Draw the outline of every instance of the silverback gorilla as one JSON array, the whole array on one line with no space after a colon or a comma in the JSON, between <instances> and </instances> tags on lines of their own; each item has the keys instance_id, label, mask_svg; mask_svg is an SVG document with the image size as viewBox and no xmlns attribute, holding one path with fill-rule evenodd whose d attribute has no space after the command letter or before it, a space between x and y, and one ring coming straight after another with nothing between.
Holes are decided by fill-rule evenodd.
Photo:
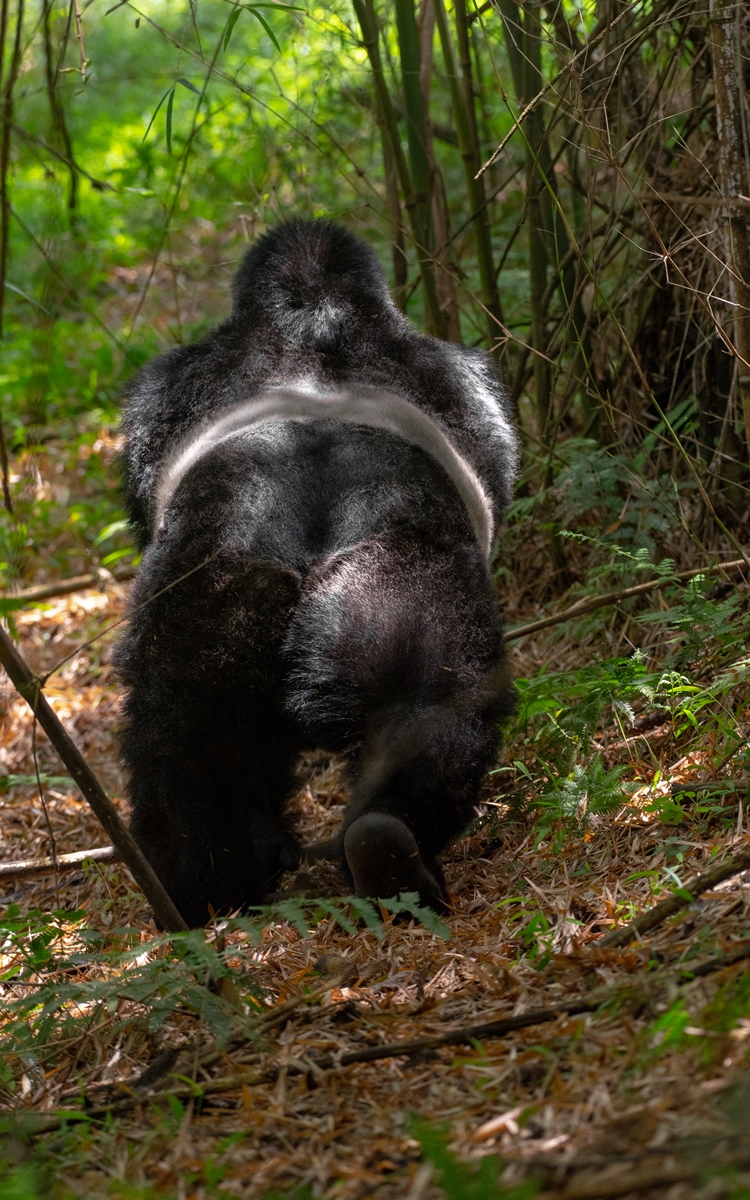
<instances>
[{"instance_id":1,"label":"silverback gorilla","mask_svg":"<svg viewBox=\"0 0 750 1200\"><path fill-rule=\"evenodd\" d=\"M513 700L488 564L496 523L509 499L516 463L516 440L508 401L487 354L419 335L393 304L379 263L365 243L329 221L291 220L276 227L251 247L235 278L232 315L200 342L164 353L139 373L126 396L124 471L128 511L144 551L115 665L126 688L121 751L129 782L133 833L189 924L202 924L215 912L260 902L281 871L297 864L298 846L286 812L300 752L316 747L346 756L353 794L336 849L349 886L360 896L387 897L409 890L437 909L445 902L438 855L469 821Z\"/></svg>"}]
</instances>

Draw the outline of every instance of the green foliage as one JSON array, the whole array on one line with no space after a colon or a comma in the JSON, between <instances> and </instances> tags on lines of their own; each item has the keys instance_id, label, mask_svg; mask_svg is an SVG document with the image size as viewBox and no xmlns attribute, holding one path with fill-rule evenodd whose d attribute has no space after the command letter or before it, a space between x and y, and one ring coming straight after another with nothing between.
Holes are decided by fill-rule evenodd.
<instances>
[{"instance_id":1,"label":"green foliage","mask_svg":"<svg viewBox=\"0 0 750 1200\"><path fill-rule=\"evenodd\" d=\"M551 960L555 935L555 930L544 913L526 896L509 896L495 905L499 909L512 906L513 911L509 924L518 924L519 928L518 938L521 949L521 956L525 956L538 970L543 970Z\"/></svg>"},{"instance_id":2,"label":"green foliage","mask_svg":"<svg viewBox=\"0 0 750 1200\"><path fill-rule=\"evenodd\" d=\"M166 141L168 154L172 155L172 128L174 100L177 84L181 85L201 98L201 92L188 80L181 77L165 93L158 103L144 135L143 142L145 142L161 107L166 100Z\"/></svg>"},{"instance_id":3,"label":"green foliage","mask_svg":"<svg viewBox=\"0 0 750 1200\"><path fill-rule=\"evenodd\" d=\"M707 651L720 650L725 656L747 645L747 614L742 611L746 599L738 588L722 599L713 598L710 594L716 582L704 575L698 575L686 583L681 591L679 600L665 612L644 613L640 619L643 623L656 622L666 624L674 642L679 644L676 661L687 663L705 656Z\"/></svg>"},{"instance_id":4,"label":"green foliage","mask_svg":"<svg viewBox=\"0 0 750 1200\"><path fill-rule=\"evenodd\" d=\"M43 786L61 787L68 789L76 786L70 776L64 775L50 775L40 770L39 776L33 775L22 775L10 774L0 777L0 794L16 787L20 787L36 789L40 781Z\"/></svg>"},{"instance_id":5,"label":"green foliage","mask_svg":"<svg viewBox=\"0 0 750 1200\"><path fill-rule=\"evenodd\" d=\"M552 487L556 526L584 536L593 527L604 532L589 540L608 554L624 550L652 557L670 528L673 511L674 481L669 477L648 478L643 471L644 462L600 446L592 439L570 438L560 445ZM691 488L687 481L680 489Z\"/></svg>"},{"instance_id":6,"label":"green foliage","mask_svg":"<svg viewBox=\"0 0 750 1200\"><path fill-rule=\"evenodd\" d=\"M705 1067L712 1066L726 1057L727 1039L750 1020L750 972L746 971L735 978L721 984L711 1000L697 1016L688 1011L684 997L674 1001L667 1011L652 1024L644 1041L644 1048L640 1058L640 1065L647 1067L668 1050L681 1049L697 1049L700 1060ZM738 1095L734 1107L738 1114L742 1110ZM746 1110L741 1114L744 1122L747 1114ZM746 1100L747 1087L742 1094Z\"/></svg>"},{"instance_id":7,"label":"green foliage","mask_svg":"<svg viewBox=\"0 0 750 1200\"><path fill-rule=\"evenodd\" d=\"M441 1189L448 1200L530 1200L540 1188L534 1180L528 1180L519 1185L504 1186L501 1179L503 1162L495 1155L485 1155L472 1165L462 1162L449 1148L450 1135L444 1129L416 1119L412 1123L413 1136L419 1141L423 1158L433 1165Z\"/></svg>"},{"instance_id":8,"label":"green foliage","mask_svg":"<svg viewBox=\"0 0 750 1200\"><path fill-rule=\"evenodd\" d=\"M198 1017L218 1042L223 1044L239 1020L244 1020L250 1036L261 1004L251 968L238 967L227 962L243 956L242 942L218 943L203 929L151 938L145 953L134 928L108 929L106 935L84 926L84 912L23 913L13 904L0 919L0 937L4 953L12 959L2 978L30 984L16 998L6 1001L0 1037L0 1081L12 1092L15 1088L13 1065L19 1060L32 1072L53 1052L55 1042L73 1037L89 1027L93 1014L111 1018L126 1001L129 1015L117 1018L123 1028L136 1024L150 1034L156 1033L176 1011ZM447 927L432 911L421 908L416 895L408 894L376 904L360 899L306 901L290 899L223 923L223 934L241 933L250 947L259 945L265 928L275 923L289 923L304 937L324 918L330 918L354 936L359 922L381 939L384 935L381 908L393 916L413 916L438 937L449 937ZM216 992L215 984L230 978L251 1015L244 1019ZM96 964L95 976L81 978L84 969Z\"/></svg>"},{"instance_id":9,"label":"green foliage","mask_svg":"<svg viewBox=\"0 0 750 1200\"><path fill-rule=\"evenodd\" d=\"M672 1003L668 1010L653 1023L648 1033L645 1047L640 1061L644 1067L648 1066L668 1050L683 1046L687 1040L685 1029L692 1023L690 1013L686 1010L684 998L680 997Z\"/></svg>"},{"instance_id":10,"label":"green foliage","mask_svg":"<svg viewBox=\"0 0 750 1200\"><path fill-rule=\"evenodd\" d=\"M636 652L632 657L596 662L571 672L539 673L535 678L518 680L519 702L516 723L524 732L526 742L533 745L542 757L553 756L557 762L569 761L571 770L576 757L588 753L592 739L603 721L613 718L620 724L633 721L633 702L638 699L652 702L655 694L653 673L648 670L643 656Z\"/></svg>"},{"instance_id":11,"label":"green foliage","mask_svg":"<svg viewBox=\"0 0 750 1200\"><path fill-rule=\"evenodd\" d=\"M721 985L701 1015L700 1024L717 1033L729 1034L743 1023L750 1021L750 971L746 971L739 976Z\"/></svg>"},{"instance_id":12,"label":"green foliage","mask_svg":"<svg viewBox=\"0 0 750 1200\"><path fill-rule=\"evenodd\" d=\"M599 815L617 811L627 801L621 781L627 769L621 766L606 770L601 754L596 753L587 764L574 764L572 771L565 779L553 781L539 799L538 804L541 809L547 809L558 815L580 824L584 823L589 815Z\"/></svg>"},{"instance_id":13,"label":"green foliage","mask_svg":"<svg viewBox=\"0 0 750 1200\"><path fill-rule=\"evenodd\" d=\"M546 821L560 820L580 825L591 816L610 813L627 801L623 780L626 770L622 765L606 770L601 752L591 747L600 727L614 721L617 729L624 733L634 722L633 704L637 701L655 702L657 695L656 679L639 653L630 657L598 662L574 671L540 674L535 678L518 680L519 703L516 718L516 736L543 767L546 778L537 783L537 794L532 803Z\"/></svg>"},{"instance_id":14,"label":"green foliage","mask_svg":"<svg viewBox=\"0 0 750 1200\"><path fill-rule=\"evenodd\" d=\"M16 1165L4 1163L0 1157L0 1200L40 1200L47 1192L38 1169L35 1165L31 1164Z\"/></svg>"}]
</instances>

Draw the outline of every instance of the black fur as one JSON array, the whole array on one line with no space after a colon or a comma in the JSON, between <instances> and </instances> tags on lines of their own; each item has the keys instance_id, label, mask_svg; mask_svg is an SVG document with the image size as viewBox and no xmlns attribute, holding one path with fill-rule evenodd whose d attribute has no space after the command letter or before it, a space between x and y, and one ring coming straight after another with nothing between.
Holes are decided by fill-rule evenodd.
<instances>
[{"instance_id":1,"label":"black fur","mask_svg":"<svg viewBox=\"0 0 750 1200\"><path fill-rule=\"evenodd\" d=\"M378 262L364 242L329 222L292 221L276 227L250 250L236 275L233 314L202 342L166 353L142 370L131 386L124 411L126 500L145 555L132 592L129 626L115 656L126 694L121 752L129 778L133 832L188 922L203 923L210 912L258 902L283 868L294 865L298 847L284 813L298 753L313 746L345 753L352 767L353 798L344 827L366 814L389 813L410 827L429 875L441 879L436 857L470 819L481 779L498 749L498 723L510 707L512 691L505 672L501 629L488 570L467 511L451 479L428 452L392 432L330 419L268 421L208 449L178 482L155 531L156 484L177 448L229 408L277 386L301 384L310 391L368 385L407 399L436 421L481 479L499 516L509 497L515 465L515 442L506 400L487 356L420 335L393 306ZM395 824L375 827L376 840Z\"/></svg>"}]
</instances>

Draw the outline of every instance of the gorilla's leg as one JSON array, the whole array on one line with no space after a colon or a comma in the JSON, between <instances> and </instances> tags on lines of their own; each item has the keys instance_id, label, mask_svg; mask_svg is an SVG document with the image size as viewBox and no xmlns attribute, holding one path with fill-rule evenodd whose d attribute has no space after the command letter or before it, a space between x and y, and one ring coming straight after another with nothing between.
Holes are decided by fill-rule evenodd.
<instances>
[{"instance_id":1,"label":"gorilla's leg","mask_svg":"<svg viewBox=\"0 0 750 1200\"><path fill-rule=\"evenodd\" d=\"M121 743L122 758L129 777L133 833L186 920L193 925L205 923L211 913L259 902L282 870L296 864L296 844L284 821L284 804L292 789L298 738L280 702L279 647L300 588L295 575L271 564L236 563L221 557L137 611L140 605L185 570L170 569L158 547L150 551L137 581L128 631L117 650L116 664L127 687Z\"/></svg>"},{"instance_id":2,"label":"gorilla's leg","mask_svg":"<svg viewBox=\"0 0 750 1200\"><path fill-rule=\"evenodd\" d=\"M343 863L359 895L389 896L401 891L418 891L424 903L440 906L443 878L436 858L449 842L464 829L473 815L482 776L495 758L499 740L499 720L511 709L512 694L504 664L501 630L486 569L471 545L458 554L401 534L360 545L329 561L309 580L290 630L286 649L292 660L290 707L312 740L350 754L354 787L343 830Z\"/></svg>"}]
</instances>

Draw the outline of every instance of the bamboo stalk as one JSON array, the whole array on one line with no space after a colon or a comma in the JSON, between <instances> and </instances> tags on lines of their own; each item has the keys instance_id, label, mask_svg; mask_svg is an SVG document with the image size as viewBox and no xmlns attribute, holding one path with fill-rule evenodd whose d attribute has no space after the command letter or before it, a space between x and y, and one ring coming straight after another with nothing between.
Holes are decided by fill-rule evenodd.
<instances>
[{"instance_id":1,"label":"bamboo stalk","mask_svg":"<svg viewBox=\"0 0 750 1200\"><path fill-rule=\"evenodd\" d=\"M56 855L54 859L49 857L4 862L0 863L0 879L18 879L59 872L66 870L77 870L87 861L108 863L121 861L121 857L114 846L106 846Z\"/></svg>"},{"instance_id":2,"label":"bamboo stalk","mask_svg":"<svg viewBox=\"0 0 750 1200\"><path fill-rule=\"evenodd\" d=\"M125 582L135 575L137 568L128 564L120 567L115 567L112 572L98 571L51 582L47 584L35 585L14 593L5 593L1 599L9 602L13 605L24 606L93 588L104 589L111 575L115 582Z\"/></svg>"},{"instance_id":3,"label":"bamboo stalk","mask_svg":"<svg viewBox=\"0 0 750 1200\"><path fill-rule=\"evenodd\" d=\"M588 371L589 351L589 328L583 308L578 284L577 253L573 253L560 203L543 111L539 102L549 88L544 83L541 67L542 28L539 13L539 0L525 4L523 20L516 0L495 0L502 18L514 86L521 112L516 125L522 131L526 146L532 327L531 342L536 353L534 369L540 436L544 439L544 429L548 426L551 395L550 364L539 357L546 352L546 322L550 299L559 288L570 315L570 323L577 346L572 375L582 379ZM598 424L599 408L592 404L588 389L582 385L581 393L589 431ZM554 272L552 290L547 286L547 272L550 265Z\"/></svg>"},{"instance_id":4,"label":"bamboo stalk","mask_svg":"<svg viewBox=\"0 0 750 1200\"><path fill-rule=\"evenodd\" d=\"M547 243L551 234L551 226L544 220L551 215L550 206L546 202L545 178L539 160L546 140L542 110L538 106L527 117L526 162L529 229L529 255L530 295L532 315L532 344L537 352L534 359L534 370L537 414L540 438L546 443L551 401L551 364L546 356L546 308L544 300L546 290L548 261ZM530 7L525 10L524 29L524 98L536 92L538 81L541 77L541 48L538 19L532 19L532 11Z\"/></svg>"},{"instance_id":5,"label":"bamboo stalk","mask_svg":"<svg viewBox=\"0 0 750 1200\"><path fill-rule=\"evenodd\" d=\"M166 931L174 932L188 929L186 924L166 890L91 769L70 737L43 694L41 681L33 674L4 629L0 625L0 662L19 693L26 701L54 747L152 907L157 919Z\"/></svg>"},{"instance_id":6,"label":"bamboo stalk","mask_svg":"<svg viewBox=\"0 0 750 1200\"><path fill-rule=\"evenodd\" d=\"M401 311L405 311L408 282L408 262L406 253L399 187L398 174L389 136L382 122L382 118L378 115L378 122L381 127L381 142L385 179L385 184L391 230L391 243L394 285L394 299L397 306Z\"/></svg>"},{"instance_id":7,"label":"bamboo stalk","mask_svg":"<svg viewBox=\"0 0 750 1200\"><path fill-rule=\"evenodd\" d=\"M2 130L0 134L0 340L3 332L3 321L9 250L10 204L8 186L8 176L10 168L11 131L14 99L13 94L21 63L24 0L18 0L16 22L11 57L6 76L2 83ZM9 465L7 449L0 412L0 470L2 478L3 503L9 514L13 515L13 509L9 483ZM9 0L0 0L0 78L5 71L4 55L9 19Z\"/></svg>"},{"instance_id":8,"label":"bamboo stalk","mask_svg":"<svg viewBox=\"0 0 750 1200\"><path fill-rule=\"evenodd\" d=\"M460 151L464 166L468 199L475 240L482 301L486 316L488 347L491 351L496 347L502 324L502 315L495 277L488 211L483 176L476 178L479 165L479 147L474 104L466 15L464 0L456 0L456 19L458 27L461 20L458 15L459 8L463 15L462 22L463 42L460 33L461 69L457 64L443 0L434 0L436 19L450 92Z\"/></svg>"},{"instance_id":9,"label":"bamboo stalk","mask_svg":"<svg viewBox=\"0 0 750 1200\"><path fill-rule=\"evenodd\" d=\"M674 575L649 581L627 588L615 590L592 597L583 598L562 611L506 632L504 641L509 642L607 606L617 604L623 600L643 595L655 590L660 590L675 583L685 582L702 574L716 574L721 572L736 571L746 566L744 558L711 566L696 568Z\"/></svg>"},{"instance_id":10,"label":"bamboo stalk","mask_svg":"<svg viewBox=\"0 0 750 1200\"><path fill-rule=\"evenodd\" d=\"M699 895L709 890L721 882L745 871L750 867L750 851L746 850L717 864L714 864L703 872L687 881L684 886L652 907L628 924L612 931L597 943L597 947L620 947L626 945L640 935L653 929L687 906Z\"/></svg>"},{"instance_id":11,"label":"bamboo stalk","mask_svg":"<svg viewBox=\"0 0 750 1200\"><path fill-rule=\"evenodd\" d=\"M445 333L445 321L440 307L435 280L433 257L434 245L431 209L432 189L431 172L427 144L428 138L425 108L420 83L421 56L418 30L413 0L395 0L396 20L410 166L414 192L414 215L425 295L425 304L428 327L435 336L443 337Z\"/></svg>"},{"instance_id":12,"label":"bamboo stalk","mask_svg":"<svg viewBox=\"0 0 750 1200\"><path fill-rule=\"evenodd\" d=\"M440 324L440 313L431 258L427 250L417 214L417 200L410 171L401 144L396 117L384 73L380 53L377 22L373 0L352 0L361 32L363 45L367 53L373 77L377 107L388 138L417 250L428 322Z\"/></svg>"},{"instance_id":13,"label":"bamboo stalk","mask_svg":"<svg viewBox=\"0 0 750 1200\"><path fill-rule=\"evenodd\" d=\"M735 0L710 0L711 43L716 104L719 174L722 195L726 208L725 236L727 245L731 294L735 306L733 312L735 351L739 360L738 387L744 420L747 449L750 457L750 236L747 213L743 206L747 190L748 165L745 159L745 140L743 136L743 107L741 77L739 72L740 50L740 19L742 6Z\"/></svg>"},{"instance_id":14,"label":"bamboo stalk","mask_svg":"<svg viewBox=\"0 0 750 1200\"><path fill-rule=\"evenodd\" d=\"M544 441L549 417L551 382L550 365L546 358L546 312L543 305L546 290L548 258L543 229L542 200L545 184L539 161L544 135L544 127L539 108L524 108L525 99L535 94L533 83L541 78L541 52L538 38L529 38L516 0L496 0L504 28L505 40L517 101L526 114L522 131L526 148L527 212L529 244L529 273L531 316L531 344L536 353L534 357L535 395L540 438Z\"/></svg>"},{"instance_id":15,"label":"bamboo stalk","mask_svg":"<svg viewBox=\"0 0 750 1200\"><path fill-rule=\"evenodd\" d=\"M430 171L430 194L431 232L434 250L433 258L437 296L444 322L442 336L447 340L462 344L460 310L454 277L449 258L451 241L450 220L445 182L435 154L434 145L435 130L430 115L430 106L433 75L435 12L434 0L420 0L417 22L420 56L420 87L425 115L426 140L425 145Z\"/></svg>"}]
</instances>

